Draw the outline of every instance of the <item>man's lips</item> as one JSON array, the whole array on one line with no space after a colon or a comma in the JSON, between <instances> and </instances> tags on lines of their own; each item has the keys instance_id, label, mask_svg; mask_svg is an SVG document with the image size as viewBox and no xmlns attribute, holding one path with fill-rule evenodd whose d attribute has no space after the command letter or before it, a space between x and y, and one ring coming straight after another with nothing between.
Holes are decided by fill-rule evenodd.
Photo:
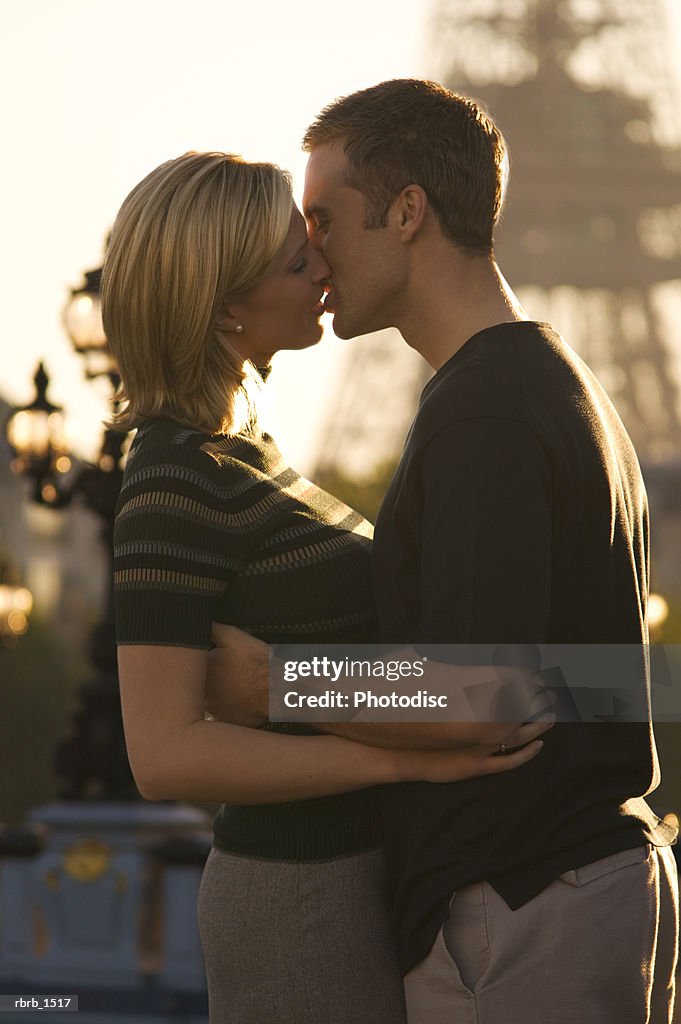
<instances>
[{"instance_id":1,"label":"man's lips","mask_svg":"<svg viewBox=\"0 0 681 1024\"><path fill-rule=\"evenodd\" d=\"M333 304L334 291L332 290L326 293L323 303L325 313L331 313L335 312Z\"/></svg>"}]
</instances>

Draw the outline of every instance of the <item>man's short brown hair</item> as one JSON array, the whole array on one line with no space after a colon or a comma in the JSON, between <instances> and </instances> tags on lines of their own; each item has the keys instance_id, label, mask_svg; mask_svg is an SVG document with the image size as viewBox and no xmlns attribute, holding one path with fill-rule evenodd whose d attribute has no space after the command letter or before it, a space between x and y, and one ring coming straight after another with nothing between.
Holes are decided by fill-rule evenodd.
<instances>
[{"instance_id":1,"label":"man's short brown hair","mask_svg":"<svg viewBox=\"0 0 681 1024\"><path fill-rule=\"evenodd\" d=\"M508 164L505 140L493 122L474 100L454 93L435 82L415 79L400 79L387 81L337 100L325 108L304 134L303 147L308 152L320 145L342 140L350 170L347 183L362 192L367 200L366 228L384 227L389 207L405 186L418 183L425 191L446 236L462 248L477 255L492 253L493 233L503 202Z\"/></svg>"}]
</instances>

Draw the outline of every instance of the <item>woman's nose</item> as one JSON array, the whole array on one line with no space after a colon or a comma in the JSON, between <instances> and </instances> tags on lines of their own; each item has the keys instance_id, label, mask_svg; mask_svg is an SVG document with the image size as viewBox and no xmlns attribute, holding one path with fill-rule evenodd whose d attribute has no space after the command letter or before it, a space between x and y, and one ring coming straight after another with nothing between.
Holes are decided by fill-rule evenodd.
<instances>
[{"instance_id":1,"label":"woman's nose","mask_svg":"<svg viewBox=\"0 0 681 1024\"><path fill-rule=\"evenodd\" d=\"M314 266L313 270L315 282L320 282L331 276L331 268L322 254L319 250L313 250L313 254Z\"/></svg>"}]
</instances>

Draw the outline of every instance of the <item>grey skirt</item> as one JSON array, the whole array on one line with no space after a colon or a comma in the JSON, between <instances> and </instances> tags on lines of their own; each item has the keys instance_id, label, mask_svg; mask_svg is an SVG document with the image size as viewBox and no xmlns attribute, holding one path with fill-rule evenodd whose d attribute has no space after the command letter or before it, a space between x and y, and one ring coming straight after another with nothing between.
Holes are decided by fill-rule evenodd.
<instances>
[{"instance_id":1,"label":"grey skirt","mask_svg":"<svg viewBox=\"0 0 681 1024\"><path fill-rule=\"evenodd\" d=\"M245 858L212 849L206 864L199 894L198 915L209 989L210 1024L406 1024L402 981L397 968L387 909L384 858L380 850L323 862L295 863Z\"/></svg>"}]
</instances>

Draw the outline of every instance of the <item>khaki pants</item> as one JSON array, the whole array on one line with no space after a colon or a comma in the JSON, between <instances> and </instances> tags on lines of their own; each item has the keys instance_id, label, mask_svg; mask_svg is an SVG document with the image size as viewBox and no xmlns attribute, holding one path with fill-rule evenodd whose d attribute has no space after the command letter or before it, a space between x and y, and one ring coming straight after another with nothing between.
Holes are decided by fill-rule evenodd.
<instances>
[{"instance_id":1,"label":"khaki pants","mask_svg":"<svg viewBox=\"0 0 681 1024\"><path fill-rule=\"evenodd\" d=\"M672 851L647 846L622 852L562 875L541 894L513 912L491 886L483 881L456 892L450 903L450 916L439 932L429 955L404 978L409 1024L668 1024L672 1018L678 939L678 876Z\"/></svg>"}]
</instances>

